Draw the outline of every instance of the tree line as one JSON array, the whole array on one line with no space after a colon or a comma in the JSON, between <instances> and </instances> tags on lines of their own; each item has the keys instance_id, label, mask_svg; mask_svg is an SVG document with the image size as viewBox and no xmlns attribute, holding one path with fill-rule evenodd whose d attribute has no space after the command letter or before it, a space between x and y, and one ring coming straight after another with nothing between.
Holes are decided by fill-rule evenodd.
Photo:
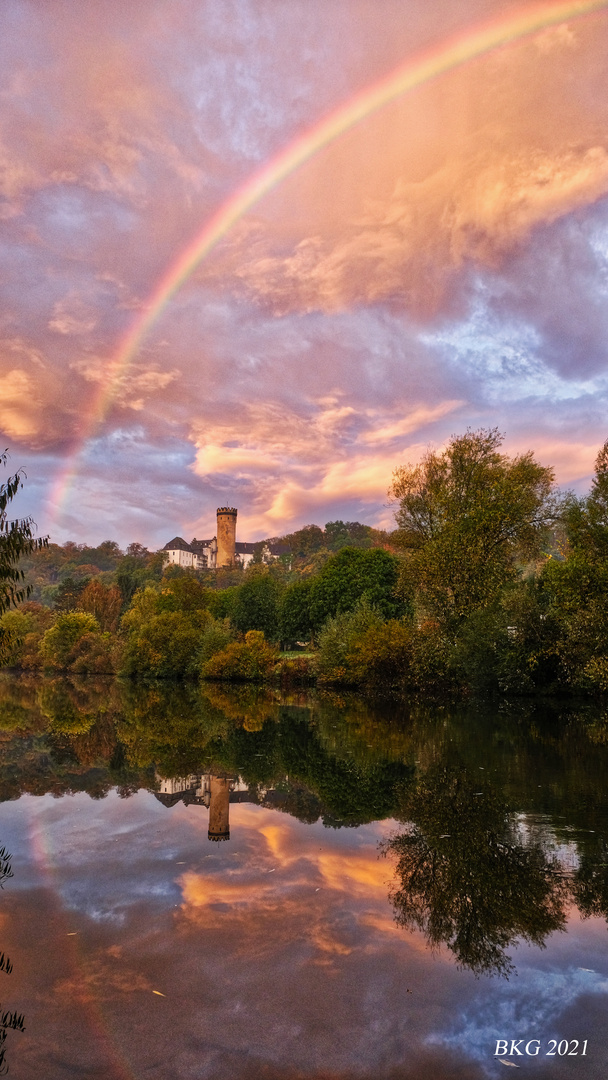
<instances>
[{"instance_id":1,"label":"tree line","mask_svg":"<svg viewBox=\"0 0 608 1080\"><path fill-rule=\"evenodd\" d=\"M260 559L248 568L198 572L163 565L162 555L132 544L125 555L110 541L96 549L65 545L56 582L40 585L41 569L57 557L50 547L24 552L34 591L29 601L3 614L0 625L5 663L15 667L118 674L132 678L222 679L260 681L279 678L358 687L375 692L605 693L608 689L608 443L599 451L590 493L580 498L557 491L552 468L539 464L531 451L511 457L502 451L503 436L494 428L453 436L442 451L429 450L418 463L397 468L389 492L395 507L396 530L386 534L357 523L329 522L324 529L312 525L280 539L290 545L293 558L266 565Z\"/></svg>"}]
</instances>

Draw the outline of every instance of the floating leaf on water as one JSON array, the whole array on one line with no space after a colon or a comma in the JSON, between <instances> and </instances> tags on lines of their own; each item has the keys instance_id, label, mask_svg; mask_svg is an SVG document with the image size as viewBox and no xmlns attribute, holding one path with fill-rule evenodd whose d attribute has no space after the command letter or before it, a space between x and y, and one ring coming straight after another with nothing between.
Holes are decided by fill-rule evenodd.
<instances>
[{"instance_id":1,"label":"floating leaf on water","mask_svg":"<svg viewBox=\"0 0 608 1080\"><path fill-rule=\"evenodd\" d=\"M156 995L165 997L167 995L165 995L159 991L155 990L153 990L152 993Z\"/></svg>"}]
</instances>

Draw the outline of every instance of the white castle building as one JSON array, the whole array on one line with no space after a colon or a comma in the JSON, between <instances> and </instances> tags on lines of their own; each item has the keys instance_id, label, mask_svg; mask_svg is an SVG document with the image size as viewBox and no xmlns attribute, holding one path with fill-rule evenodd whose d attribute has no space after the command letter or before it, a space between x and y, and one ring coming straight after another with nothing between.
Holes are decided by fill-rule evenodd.
<instances>
[{"instance_id":1,"label":"white castle building","mask_svg":"<svg viewBox=\"0 0 608 1080\"><path fill-rule=\"evenodd\" d=\"M164 545L165 562L195 569L241 566L246 567L253 561L258 544L236 541L236 527L237 509L229 507L220 507L217 511L217 535L208 540L199 540L195 537L189 544L182 537L176 537ZM261 550L262 561L267 563L291 553L287 545L265 543Z\"/></svg>"}]
</instances>

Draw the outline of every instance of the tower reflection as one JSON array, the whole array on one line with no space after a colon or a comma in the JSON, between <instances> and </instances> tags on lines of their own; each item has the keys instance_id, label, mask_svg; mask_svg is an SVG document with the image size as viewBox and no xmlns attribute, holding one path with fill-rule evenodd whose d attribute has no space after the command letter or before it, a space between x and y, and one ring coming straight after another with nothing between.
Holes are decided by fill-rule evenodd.
<instances>
[{"instance_id":1,"label":"tower reflection","mask_svg":"<svg viewBox=\"0 0 608 1080\"><path fill-rule=\"evenodd\" d=\"M171 807L182 801L186 805L192 804L206 807L209 811L208 840L215 842L230 840L229 806L231 801L241 801L243 794L248 791L248 785L239 778L211 773L193 774L183 777L164 778L157 771L156 778L159 788L154 796L167 807Z\"/></svg>"}]
</instances>

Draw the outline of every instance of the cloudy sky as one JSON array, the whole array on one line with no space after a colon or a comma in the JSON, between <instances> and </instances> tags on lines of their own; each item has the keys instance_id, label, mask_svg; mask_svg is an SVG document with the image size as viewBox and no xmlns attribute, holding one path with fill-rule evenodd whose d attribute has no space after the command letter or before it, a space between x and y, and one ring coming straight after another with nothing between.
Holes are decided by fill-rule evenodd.
<instances>
[{"instance_id":1,"label":"cloudy sky","mask_svg":"<svg viewBox=\"0 0 608 1080\"><path fill-rule=\"evenodd\" d=\"M246 804L230 805L230 842L217 845L207 840L208 813L199 806L165 808L148 792L123 800L115 793L100 801L81 793L69 798L27 796L0 805L2 838L15 854L14 875L2 895L1 941L14 966L4 1006L26 1013L26 1033L8 1033L7 1056L11 1075L59 1080L80 1076L98 1080L166 1080L169 1061L171 1079L322 1080L497 1080L502 1070L494 1057L498 1038L543 1039L543 1054L521 1063L539 1080L605 1076L606 925L602 917L584 920L571 911L567 933L551 934L544 950L523 944L508 946L518 972L509 980L460 971L446 949L430 952L420 933L397 927L387 895L392 865L378 856L378 841L391 833L394 822L339 829L304 824L278 812ZM554 1036L589 1041L588 1067L575 1056L560 1059L559 1069L544 1056Z\"/></svg>"},{"instance_id":2,"label":"cloudy sky","mask_svg":"<svg viewBox=\"0 0 608 1080\"><path fill-rule=\"evenodd\" d=\"M214 532L215 508L226 503L239 507L239 538L252 539L338 518L391 526L386 494L393 468L468 427L499 426L509 453L532 448L563 485L585 491L598 447L606 440L608 325L608 4L477 56L395 98L312 154L240 215L165 304L125 361L123 346L168 274L208 223L265 168L330 114L420 54L440 55L449 42L539 7L503 0L162 0L3 0L0 13L0 431L14 468L24 465L28 476L19 504L53 540L143 542L155 548L177 533L189 538Z\"/></svg>"}]
</instances>

